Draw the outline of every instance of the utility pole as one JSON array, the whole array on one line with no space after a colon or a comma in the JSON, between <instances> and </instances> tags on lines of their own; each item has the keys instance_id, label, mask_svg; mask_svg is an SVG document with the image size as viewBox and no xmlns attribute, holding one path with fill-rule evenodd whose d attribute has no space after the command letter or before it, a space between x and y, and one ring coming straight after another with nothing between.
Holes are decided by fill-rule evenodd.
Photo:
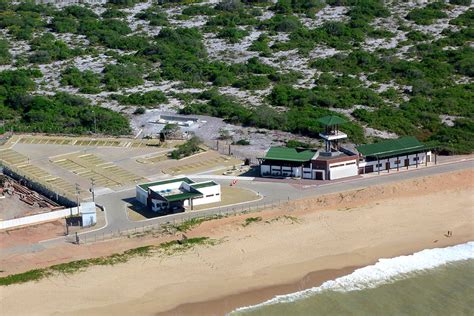
<instances>
[{"instance_id":1,"label":"utility pole","mask_svg":"<svg viewBox=\"0 0 474 316\"><path fill-rule=\"evenodd\" d=\"M75 184L76 195L77 211L78 215L79 213L79 202L80 188L78 183ZM71 210L71 217L72 215L72 208Z\"/></svg>"},{"instance_id":2,"label":"utility pole","mask_svg":"<svg viewBox=\"0 0 474 316\"><path fill-rule=\"evenodd\" d=\"M92 111L94 118L94 134L97 134L97 128L96 119L96 115L94 110L92 110Z\"/></svg>"},{"instance_id":3,"label":"utility pole","mask_svg":"<svg viewBox=\"0 0 474 316\"><path fill-rule=\"evenodd\" d=\"M90 191L92 194L92 201L95 202L95 191L94 193L95 185L95 179L93 178L91 178L91 187Z\"/></svg>"}]
</instances>

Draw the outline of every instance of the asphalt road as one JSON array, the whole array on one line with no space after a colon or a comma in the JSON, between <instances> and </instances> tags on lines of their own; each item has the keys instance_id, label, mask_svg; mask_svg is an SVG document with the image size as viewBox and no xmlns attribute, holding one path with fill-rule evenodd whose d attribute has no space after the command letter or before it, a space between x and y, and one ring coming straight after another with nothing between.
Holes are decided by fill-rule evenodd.
<instances>
[{"instance_id":1,"label":"asphalt road","mask_svg":"<svg viewBox=\"0 0 474 316\"><path fill-rule=\"evenodd\" d=\"M265 204L275 203L302 198L363 188L371 186L385 184L404 180L450 172L474 167L474 161L470 160L466 160L452 163L407 170L399 172L393 170L389 173L374 174L364 177L358 177L344 181L330 182L326 182L316 185L308 185L300 184L298 180L288 183L284 183L273 181L261 181L257 178L253 181L238 181L237 186L253 190L262 196L261 200L233 206L217 208L192 212L198 216L226 213L257 206L261 207ZM135 195L135 188L123 191L112 193L100 196L96 198L96 202L104 206L106 210L107 226L94 232L90 232L82 233L89 237L95 234L103 234L143 227L144 224L149 225L160 224L189 217L191 213L188 212L164 216L137 222L128 219L126 211L126 201L134 199ZM229 185L230 180L216 180L223 185Z\"/></svg>"},{"instance_id":2,"label":"asphalt road","mask_svg":"<svg viewBox=\"0 0 474 316\"><path fill-rule=\"evenodd\" d=\"M262 196L260 200L232 206L168 215L142 221L133 221L128 219L126 208L127 202L135 198L135 188L128 189L123 191L110 193L96 197L96 203L105 207L107 226L92 231L80 233L80 240L98 240L110 234L136 229L139 231L145 226L171 223L192 217L197 217L238 212L245 210L258 208L262 209L272 204L308 197L340 192L401 181L416 178L473 168L474 160L465 159L460 161L407 170L398 172L393 170L389 173L384 172L379 175L375 173L342 181L326 182L312 185L310 181L299 182L298 180L284 182L263 180L258 178L252 181L238 181L237 186L253 190ZM47 247L59 242L70 241L72 237L67 237L41 242L42 246ZM229 185L231 180L216 180L223 185Z\"/></svg>"}]
</instances>

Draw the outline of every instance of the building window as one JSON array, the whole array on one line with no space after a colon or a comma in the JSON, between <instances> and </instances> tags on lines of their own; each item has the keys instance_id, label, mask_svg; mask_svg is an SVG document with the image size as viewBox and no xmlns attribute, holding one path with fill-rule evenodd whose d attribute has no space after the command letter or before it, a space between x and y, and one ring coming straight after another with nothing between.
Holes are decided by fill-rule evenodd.
<instances>
[{"instance_id":1,"label":"building window","mask_svg":"<svg viewBox=\"0 0 474 316\"><path fill-rule=\"evenodd\" d=\"M206 195L206 197L211 197L215 195L213 194L209 194L211 195Z\"/></svg>"},{"instance_id":2,"label":"building window","mask_svg":"<svg viewBox=\"0 0 474 316\"><path fill-rule=\"evenodd\" d=\"M221 194L219 193L214 194L217 196Z\"/></svg>"},{"instance_id":3,"label":"building window","mask_svg":"<svg viewBox=\"0 0 474 316\"><path fill-rule=\"evenodd\" d=\"M380 164L376 164L376 168L381 168L382 167L382 163L378 163Z\"/></svg>"},{"instance_id":4,"label":"building window","mask_svg":"<svg viewBox=\"0 0 474 316\"><path fill-rule=\"evenodd\" d=\"M419 157L413 157L413 161L418 161L419 159Z\"/></svg>"},{"instance_id":5,"label":"building window","mask_svg":"<svg viewBox=\"0 0 474 316\"><path fill-rule=\"evenodd\" d=\"M396 160L395 163L396 164L400 164L402 162L400 160Z\"/></svg>"},{"instance_id":6,"label":"building window","mask_svg":"<svg viewBox=\"0 0 474 316\"><path fill-rule=\"evenodd\" d=\"M344 164L339 164L335 165L331 165L330 168L334 168L344 166Z\"/></svg>"},{"instance_id":7,"label":"building window","mask_svg":"<svg viewBox=\"0 0 474 316\"><path fill-rule=\"evenodd\" d=\"M353 165L357 163L355 162L348 162L350 163L346 163L346 165Z\"/></svg>"}]
</instances>

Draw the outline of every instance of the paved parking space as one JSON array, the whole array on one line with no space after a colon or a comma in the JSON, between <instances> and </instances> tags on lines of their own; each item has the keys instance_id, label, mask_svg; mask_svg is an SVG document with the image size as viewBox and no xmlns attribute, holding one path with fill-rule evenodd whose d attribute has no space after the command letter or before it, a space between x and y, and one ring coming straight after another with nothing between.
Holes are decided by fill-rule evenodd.
<instances>
[{"instance_id":1,"label":"paved parking space","mask_svg":"<svg viewBox=\"0 0 474 316\"><path fill-rule=\"evenodd\" d=\"M89 139L85 138L63 137L37 136L19 136L18 143L25 144L59 145L82 146L105 147L143 148L152 145L158 145L160 140L154 139L146 140L124 139Z\"/></svg>"},{"instance_id":2,"label":"paved parking space","mask_svg":"<svg viewBox=\"0 0 474 316\"><path fill-rule=\"evenodd\" d=\"M132 183L141 182L145 180L144 178L136 175L118 166L111 162L107 162L92 154L74 153L56 157L51 161L55 164L86 179L93 179L98 187L110 187L119 186Z\"/></svg>"},{"instance_id":3,"label":"paved parking space","mask_svg":"<svg viewBox=\"0 0 474 316\"><path fill-rule=\"evenodd\" d=\"M42 184L56 192L69 196L74 196L75 192L75 186L71 183L61 178L52 175L44 169L29 163L29 158L11 149L4 149L0 151L0 160L15 171L34 181Z\"/></svg>"},{"instance_id":4,"label":"paved parking space","mask_svg":"<svg viewBox=\"0 0 474 316\"><path fill-rule=\"evenodd\" d=\"M28 162L28 157L25 156L11 149L2 149L4 150L0 150L0 161L2 161L6 163L7 164L16 166L17 165L23 164Z\"/></svg>"}]
</instances>

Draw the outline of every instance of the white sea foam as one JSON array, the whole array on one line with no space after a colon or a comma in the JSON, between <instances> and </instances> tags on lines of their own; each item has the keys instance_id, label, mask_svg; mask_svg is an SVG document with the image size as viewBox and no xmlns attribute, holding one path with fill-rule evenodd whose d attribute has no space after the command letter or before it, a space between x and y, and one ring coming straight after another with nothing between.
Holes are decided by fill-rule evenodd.
<instances>
[{"instance_id":1,"label":"white sea foam","mask_svg":"<svg viewBox=\"0 0 474 316\"><path fill-rule=\"evenodd\" d=\"M427 249L410 255L397 257L389 259L382 258L375 264L355 270L352 274L325 282L320 286L285 295L279 295L265 302L255 305L238 308L234 312L253 310L265 306L280 303L287 303L302 299L324 291L338 291L340 292L361 290L378 286L404 277L408 274L438 267L451 262L474 259L474 240L467 243L444 248Z\"/></svg>"}]
</instances>

